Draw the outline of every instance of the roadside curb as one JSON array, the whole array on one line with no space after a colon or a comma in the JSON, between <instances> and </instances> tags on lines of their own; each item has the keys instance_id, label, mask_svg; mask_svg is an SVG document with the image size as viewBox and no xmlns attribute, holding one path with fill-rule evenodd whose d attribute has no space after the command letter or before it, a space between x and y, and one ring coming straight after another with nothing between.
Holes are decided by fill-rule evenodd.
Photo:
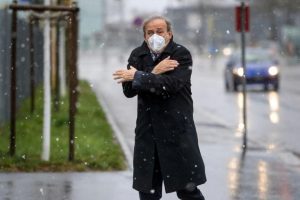
<instances>
[{"instance_id":1,"label":"roadside curb","mask_svg":"<svg viewBox=\"0 0 300 200\"><path fill-rule=\"evenodd\" d=\"M127 161L127 167L130 169L128 170L133 170L133 156L131 152L128 144L127 144L123 134L120 128L117 124L115 118L110 110L105 98L101 93L102 92L96 92L94 91L97 97L98 101L102 107L106 115L108 121L112 128L115 135L117 139L120 144L124 154Z\"/></svg>"}]
</instances>

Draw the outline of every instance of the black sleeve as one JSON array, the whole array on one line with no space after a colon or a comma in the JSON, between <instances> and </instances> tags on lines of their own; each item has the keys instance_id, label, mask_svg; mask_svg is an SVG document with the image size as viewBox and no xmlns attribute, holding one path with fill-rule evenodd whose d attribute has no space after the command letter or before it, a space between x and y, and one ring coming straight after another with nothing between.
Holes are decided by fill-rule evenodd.
<instances>
[{"instance_id":1,"label":"black sleeve","mask_svg":"<svg viewBox=\"0 0 300 200\"><path fill-rule=\"evenodd\" d=\"M171 55L171 59L177 60L179 62L179 66L172 71L163 74L157 75L150 73L139 71L136 73L132 84L131 85L132 88L139 92L149 92L153 93L157 95L165 96L169 96L171 94L176 93L180 90L187 85L190 85L190 81L192 70L192 59L191 55L189 51L183 47L182 47Z\"/></svg>"},{"instance_id":2,"label":"black sleeve","mask_svg":"<svg viewBox=\"0 0 300 200\"><path fill-rule=\"evenodd\" d=\"M132 85L132 81L128 81L130 82L124 82L122 83L123 91L124 95L129 98L131 98L137 95L137 90L135 89L133 89ZM138 58L135 54L134 52L136 51L133 51L130 56L128 60L127 69L129 69L131 65L132 66L136 67L138 63Z\"/></svg>"}]
</instances>

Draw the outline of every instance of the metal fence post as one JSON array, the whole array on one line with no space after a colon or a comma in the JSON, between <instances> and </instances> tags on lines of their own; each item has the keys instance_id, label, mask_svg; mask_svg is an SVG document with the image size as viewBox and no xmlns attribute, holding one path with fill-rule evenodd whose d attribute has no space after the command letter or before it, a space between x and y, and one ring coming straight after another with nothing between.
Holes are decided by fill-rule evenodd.
<instances>
[{"instance_id":1,"label":"metal fence post","mask_svg":"<svg viewBox=\"0 0 300 200\"><path fill-rule=\"evenodd\" d=\"M16 129L15 131L16 125L16 89L17 91L16 84L16 53L17 33L17 12L14 8L12 11L11 32L11 68L10 66L11 74L11 88L10 86L11 95L10 93L11 99L11 103L10 124L10 155L13 156L15 155L16 141ZM16 0L12 3L17 4Z\"/></svg>"},{"instance_id":2,"label":"metal fence post","mask_svg":"<svg viewBox=\"0 0 300 200\"><path fill-rule=\"evenodd\" d=\"M29 19L29 36L30 54L30 87L31 103L31 107L30 109L32 114L34 112L35 108L35 69L34 52L34 41L33 43L34 37L33 31L35 20L33 16L30 16Z\"/></svg>"},{"instance_id":3,"label":"metal fence post","mask_svg":"<svg viewBox=\"0 0 300 200\"><path fill-rule=\"evenodd\" d=\"M78 84L77 69L77 51L78 45L77 47L78 26L78 21L77 11L72 11L70 14L70 24L71 28L69 33L70 41L70 45L72 50L70 53L70 61L69 74L70 102L69 107L70 105L69 112L69 121L70 125L69 134L70 139L69 140L69 161L73 161L75 156L75 122L76 106L78 93L77 88ZM73 3L73 6L76 7L76 3Z\"/></svg>"}]
</instances>

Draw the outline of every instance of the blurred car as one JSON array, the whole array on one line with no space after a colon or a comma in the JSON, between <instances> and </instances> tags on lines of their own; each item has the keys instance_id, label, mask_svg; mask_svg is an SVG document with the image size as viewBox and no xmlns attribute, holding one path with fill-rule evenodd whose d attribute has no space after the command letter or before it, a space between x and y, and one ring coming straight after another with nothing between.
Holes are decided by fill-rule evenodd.
<instances>
[{"instance_id":1,"label":"blurred car","mask_svg":"<svg viewBox=\"0 0 300 200\"><path fill-rule=\"evenodd\" d=\"M279 81L280 77L279 70L279 62L272 56L268 50L260 48L246 48L246 55L245 59L246 63L246 71L245 75L247 84L261 84L264 86L264 90L269 90L271 85L273 90L278 91L279 87ZM227 91L238 91L239 85L243 85L243 80L244 70L241 63L241 52L237 51L232 54L227 61L226 66L224 71L225 87Z\"/></svg>"}]
</instances>

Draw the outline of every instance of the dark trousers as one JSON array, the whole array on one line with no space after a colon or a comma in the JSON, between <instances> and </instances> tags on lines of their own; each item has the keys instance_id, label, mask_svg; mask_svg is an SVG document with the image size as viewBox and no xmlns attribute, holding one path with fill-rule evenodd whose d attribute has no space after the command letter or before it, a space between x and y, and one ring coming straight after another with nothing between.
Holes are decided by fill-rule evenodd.
<instances>
[{"instance_id":1,"label":"dark trousers","mask_svg":"<svg viewBox=\"0 0 300 200\"><path fill-rule=\"evenodd\" d=\"M182 190L180 190L176 191L178 198L182 200L205 200L204 196L202 194L198 188L194 188L196 189L192 191ZM160 191L153 191L153 193L147 193L139 192L139 194L140 200L160 200L162 196L161 188L160 187Z\"/></svg>"},{"instance_id":2,"label":"dark trousers","mask_svg":"<svg viewBox=\"0 0 300 200\"><path fill-rule=\"evenodd\" d=\"M155 151L155 161L153 177L152 186L153 189L148 193L140 192L139 193L140 200L160 200L162 196L162 186L163 180L161 172L158 158L157 151ZM184 190L186 189L176 191L178 198L182 200L205 200L205 199L200 190L196 187L188 190Z\"/></svg>"}]
</instances>

